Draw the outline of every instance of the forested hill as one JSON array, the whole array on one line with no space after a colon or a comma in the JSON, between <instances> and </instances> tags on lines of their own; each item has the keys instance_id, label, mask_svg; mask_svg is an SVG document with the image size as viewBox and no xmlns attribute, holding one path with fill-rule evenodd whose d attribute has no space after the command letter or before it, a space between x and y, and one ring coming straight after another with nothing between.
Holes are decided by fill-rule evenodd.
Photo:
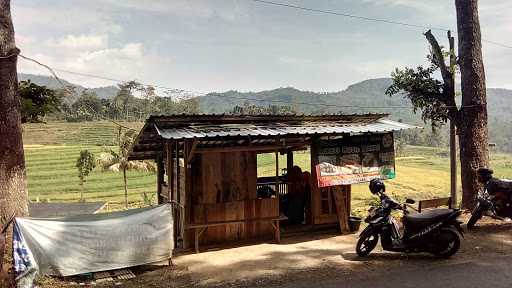
<instances>
[{"instance_id":1,"label":"forested hill","mask_svg":"<svg viewBox=\"0 0 512 288\"><path fill-rule=\"evenodd\" d=\"M390 78L382 78L366 80L352 85L342 91L338 92L320 93L307 91L303 91L290 87L258 92L243 92L232 91L216 94L209 94L200 98L200 107L203 112L210 113L221 113L231 111L233 106L254 105L264 106L273 105L284 105L291 106L296 112L309 114L312 113L316 114L331 113L364 113L368 112L375 113L380 112L394 114L394 118L406 121L416 120L416 117L412 115L410 108L396 109L389 109L389 107L394 107L399 106L410 107L410 103L407 100L400 97L389 97L384 93L391 83Z\"/></svg>"},{"instance_id":2,"label":"forested hill","mask_svg":"<svg viewBox=\"0 0 512 288\"><path fill-rule=\"evenodd\" d=\"M71 83L63 79L60 79L64 85L73 87L79 96L85 89L95 93L99 98L112 98L119 92L119 88L115 86L110 86L95 88L87 88L77 84ZM34 83L38 85L45 86L51 89L63 89L62 84L58 82L55 78L42 75L27 74L19 73L18 78L19 81L24 81L29 80Z\"/></svg>"},{"instance_id":3,"label":"forested hill","mask_svg":"<svg viewBox=\"0 0 512 288\"><path fill-rule=\"evenodd\" d=\"M242 92L232 91L216 94L209 94L200 98L200 109L206 113L229 113L235 105L243 106L245 104L264 106L273 105L288 105L300 113L354 113L379 112L391 114L393 118L416 123L421 122L419 115L414 115L411 108L402 107L411 107L409 101L401 97L390 97L385 94L386 89L391 85L391 78L379 78L367 80L351 85L347 89L338 92L322 93L298 90L290 87L258 92ZM512 119L508 116L512 107L512 90L491 88L487 90L489 115L490 119L510 124Z\"/></svg>"},{"instance_id":4,"label":"forested hill","mask_svg":"<svg viewBox=\"0 0 512 288\"><path fill-rule=\"evenodd\" d=\"M391 85L391 78L379 78L366 80L349 86L344 91L324 93L304 91L289 87L257 92L247 92L229 91L221 93L211 93L199 98L200 113L230 113L235 105L241 106L245 104L262 106L275 105L282 105L291 106L296 112L309 114L330 113L354 113L379 112L392 114L393 118L408 121L419 121L419 117L413 114L411 108L395 108L399 107L410 107L409 101L401 97L390 97L385 94L386 89ZM489 118L509 125L512 120L509 116L512 105L512 90L492 88L487 90L488 100ZM62 79L65 85L73 86L80 92L86 89L97 94L101 98L112 98L118 93L119 87L111 86L95 88L86 88L80 85L72 83ZM27 74L19 74L19 80L30 80L39 85L43 85L53 89L63 88L54 78L48 76Z\"/></svg>"},{"instance_id":5,"label":"forested hill","mask_svg":"<svg viewBox=\"0 0 512 288\"><path fill-rule=\"evenodd\" d=\"M300 113L357 113L376 112L389 113L392 119L401 120L405 122L423 125L419 114L414 114L412 108L399 108L403 107L411 107L409 101L401 97L390 97L385 94L386 89L391 85L391 78L368 79L352 85L340 92L320 93L298 90L294 88L280 88L268 91L254 92L244 92L230 91L218 94L210 94L200 98L200 109L206 113L229 113L234 106L255 105L263 106L274 105L289 105L296 111ZM512 117L510 117L512 106L512 90L491 88L487 90L488 102L490 142L495 142L501 151L512 152ZM438 132L440 134L432 145L437 145L447 142L447 135L446 126ZM423 138L435 137L427 131L423 131ZM425 145L425 139L419 140L418 144Z\"/></svg>"},{"instance_id":6,"label":"forested hill","mask_svg":"<svg viewBox=\"0 0 512 288\"><path fill-rule=\"evenodd\" d=\"M213 93L197 98L199 102L199 109L201 113L230 113L235 106L253 105L262 106L274 105L279 106L283 105L290 106L295 112L308 114L339 113L364 113L368 112L377 113L389 113L393 119L416 124L422 124L420 116L413 113L412 108L398 108L402 107L410 107L408 100L401 97L390 97L384 94L392 80L388 78L366 80L349 86L344 91L325 93L320 93L308 91L303 91L290 87L258 92L245 92L229 91L221 93ZM491 88L487 90L488 100L490 142L497 142L499 150L512 151L512 119L509 115L512 107L512 90ZM29 79L37 84L46 86L50 88L61 88L60 84L50 77L37 75L20 74L18 79L23 80ZM94 92L101 98L113 98L120 89L114 86L89 89ZM79 93L87 88L82 86L63 81L67 84L74 86ZM441 135L447 134L441 131Z\"/></svg>"}]
</instances>

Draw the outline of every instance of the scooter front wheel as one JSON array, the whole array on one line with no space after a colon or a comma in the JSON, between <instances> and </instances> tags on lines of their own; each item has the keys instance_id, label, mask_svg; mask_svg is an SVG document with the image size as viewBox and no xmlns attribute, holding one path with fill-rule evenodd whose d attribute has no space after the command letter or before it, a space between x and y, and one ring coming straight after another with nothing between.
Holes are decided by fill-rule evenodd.
<instances>
[{"instance_id":1,"label":"scooter front wheel","mask_svg":"<svg viewBox=\"0 0 512 288\"><path fill-rule=\"evenodd\" d=\"M361 257L365 257L369 255L371 251L375 248L378 242L379 238L378 234L369 233L366 235L362 235L359 239L356 246L356 253Z\"/></svg>"}]
</instances>

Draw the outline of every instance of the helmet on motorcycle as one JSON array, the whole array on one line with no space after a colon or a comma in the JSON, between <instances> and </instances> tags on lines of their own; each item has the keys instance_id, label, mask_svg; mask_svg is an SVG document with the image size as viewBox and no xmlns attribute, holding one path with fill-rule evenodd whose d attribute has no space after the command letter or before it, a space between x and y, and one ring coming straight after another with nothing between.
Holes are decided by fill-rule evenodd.
<instances>
[{"instance_id":1,"label":"helmet on motorcycle","mask_svg":"<svg viewBox=\"0 0 512 288\"><path fill-rule=\"evenodd\" d=\"M369 188L372 194L377 194L380 192L385 192L385 185L383 181L377 178L370 180Z\"/></svg>"},{"instance_id":2,"label":"helmet on motorcycle","mask_svg":"<svg viewBox=\"0 0 512 288\"><path fill-rule=\"evenodd\" d=\"M489 168L485 167L484 167L477 169L477 173L479 177L482 182L486 182L491 179L493 174L493 170Z\"/></svg>"}]
</instances>

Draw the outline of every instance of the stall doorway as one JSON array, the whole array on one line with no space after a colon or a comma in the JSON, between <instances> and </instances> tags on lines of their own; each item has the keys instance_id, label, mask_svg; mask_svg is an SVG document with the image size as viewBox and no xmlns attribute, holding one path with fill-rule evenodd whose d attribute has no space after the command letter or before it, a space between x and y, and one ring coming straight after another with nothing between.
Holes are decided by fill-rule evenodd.
<instances>
[{"instance_id":1,"label":"stall doorway","mask_svg":"<svg viewBox=\"0 0 512 288\"><path fill-rule=\"evenodd\" d=\"M258 198L276 197L279 198L280 214L285 216L289 219L281 224L285 227L298 226L311 224L311 212L310 155L308 149L303 151L290 151L286 153L259 153L257 159L258 173L257 188Z\"/></svg>"}]
</instances>

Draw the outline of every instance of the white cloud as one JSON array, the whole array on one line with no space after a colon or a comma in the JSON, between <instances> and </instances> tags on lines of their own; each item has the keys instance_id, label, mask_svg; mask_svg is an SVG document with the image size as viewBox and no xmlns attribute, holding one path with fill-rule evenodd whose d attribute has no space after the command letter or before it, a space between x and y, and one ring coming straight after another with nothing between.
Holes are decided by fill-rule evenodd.
<instances>
[{"instance_id":1,"label":"white cloud","mask_svg":"<svg viewBox=\"0 0 512 288\"><path fill-rule=\"evenodd\" d=\"M118 47L108 47L108 44L96 37L65 37L54 43L48 43L46 47L42 47L37 43L38 47L27 47L26 51L46 50L46 52L36 52L32 53L28 52L26 54L51 67L81 73L110 77L123 80L137 80L150 79L151 75L158 73L158 69L162 64L169 65L171 60L165 57L159 57L146 52L142 43L128 43ZM90 87L110 85L117 84L111 81L79 76L57 71L64 78L72 82ZM20 73L49 74L48 70L34 63L20 60L19 69ZM59 46L59 53L52 53L50 49L44 48L53 48L56 43L64 44L63 41L67 44ZM87 43L89 50L82 47L74 48L83 41ZM91 48L105 47L101 49L91 49Z\"/></svg>"},{"instance_id":2,"label":"white cloud","mask_svg":"<svg viewBox=\"0 0 512 288\"><path fill-rule=\"evenodd\" d=\"M224 20L230 21L234 21L243 17L247 17L248 13L244 6L238 0L220 1L215 1L214 5L211 5L213 1L207 0L200 1L196 0L192 1L186 0L175 0L171 1L165 0L147 0L143 1L137 0L125 0L121 1L117 0L102 0L113 6L139 11L165 14L173 14L183 16L206 18L218 17Z\"/></svg>"},{"instance_id":3,"label":"white cloud","mask_svg":"<svg viewBox=\"0 0 512 288\"><path fill-rule=\"evenodd\" d=\"M310 13L237 0L143 0L84 0L76 1L54 0L51 5L31 0L13 1L13 12L17 44L24 55L33 57L53 67L128 80L137 79L151 83L155 82L193 90L255 90L292 85L311 90L338 90L356 81L388 75L394 67L413 66L423 64L427 42L418 30L399 27L388 30L390 26ZM454 0L410 0L316 1L292 0L301 5L349 12L359 15L427 25L456 28ZM512 45L507 36L512 33L512 0L479 2L483 38ZM512 88L510 82L511 74L507 64L512 62L511 50L483 42L488 86ZM87 86L112 85L112 82L61 73L62 78ZM20 72L49 74L43 67L20 60ZM435 33L444 44L446 39L443 32Z\"/></svg>"},{"instance_id":4,"label":"white cloud","mask_svg":"<svg viewBox=\"0 0 512 288\"><path fill-rule=\"evenodd\" d=\"M75 59L70 59L66 64L66 66L72 69L86 70L90 67L99 66L113 68L121 68L126 69L125 64L131 63L135 63L144 57L143 52L143 45L140 43L129 43L120 48L112 48L93 51L84 53L79 57Z\"/></svg>"},{"instance_id":5,"label":"white cloud","mask_svg":"<svg viewBox=\"0 0 512 288\"><path fill-rule=\"evenodd\" d=\"M57 5L38 5L34 3L30 5L24 5L24 3L13 3L12 13L15 29L21 32L39 30L43 35L49 32L52 34L57 31L61 33L89 33L93 28L95 33L112 32L120 28L111 18L93 9L86 9L83 7L71 5L68 7L60 7Z\"/></svg>"},{"instance_id":6,"label":"white cloud","mask_svg":"<svg viewBox=\"0 0 512 288\"><path fill-rule=\"evenodd\" d=\"M432 1L418 0L362 0L365 2L381 6L391 6L411 8L416 10L425 12L428 11L439 10L439 6L443 3L437 3L433 4ZM443 1L445 2L449 2L450 5L453 5L452 1Z\"/></svg>"},{"instance_id":7,"label":"white cloud","mask_svg":"<svg viewBox=\"0 0 512 288\"><path fill-rule=\"evenodd\" d=\"M53 39L48 41L48 45L57 48L67 49L71 49L83 51L87 51L97 49L101 49L107 47L108 43L108 37L106 34L98 35L86 35L83 34L79 35L68 35L62 38L55 40Z\"/></svg>"}]
</instances>

